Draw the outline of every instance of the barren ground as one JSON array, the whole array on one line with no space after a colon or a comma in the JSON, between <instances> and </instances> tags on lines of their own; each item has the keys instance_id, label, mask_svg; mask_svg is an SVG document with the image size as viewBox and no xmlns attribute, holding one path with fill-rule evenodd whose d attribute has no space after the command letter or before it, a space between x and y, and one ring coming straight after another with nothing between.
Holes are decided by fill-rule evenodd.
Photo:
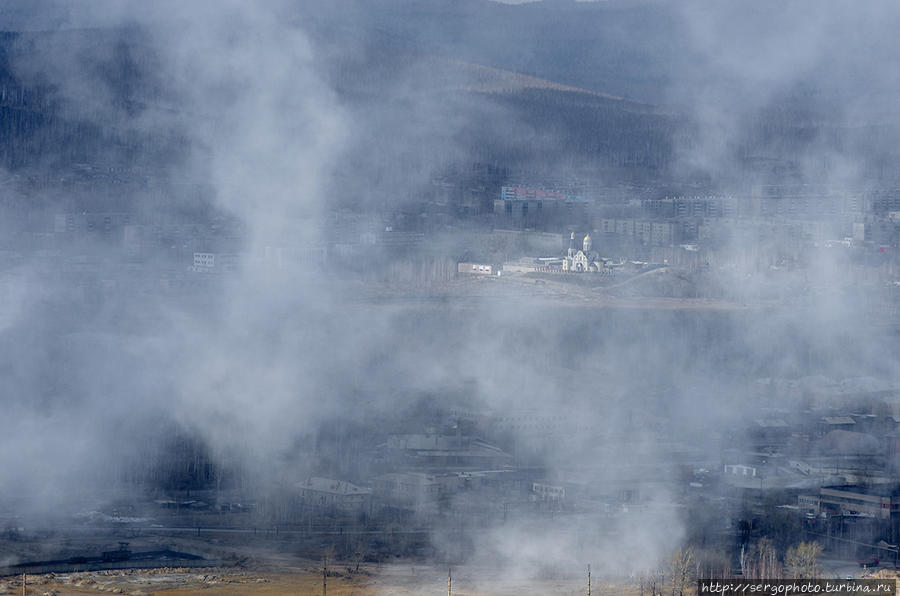
<instances>
[{"instance_id":1,"label":"barren ground","mask_svg":"<svg viewBox=\"0 0 900 596\"><path fill-rule=\"evenodd\" d=\"M69 596L111 593L135 596L254 595L272 596L291 595L322 595L322 573L311 567L291 573L230 568L188 569L174 568L33 575L27 576L27 595ZM341 572L328 577L327 596L439 596L447 593L446 570L442 573L432 566L411 566L398 563L379 567L367 566L354 573ZM586 593L586 582L573 580L525 580L505 579L488 576L475 577L476 571L454 579L452 593L456 595L481 596L515 595L520 596L573 595ZM0 594L22 594L21 578L0 578ZM628 586L603 584L594 582L593 594L630 594Z\"/></svg>"}]
</instances>

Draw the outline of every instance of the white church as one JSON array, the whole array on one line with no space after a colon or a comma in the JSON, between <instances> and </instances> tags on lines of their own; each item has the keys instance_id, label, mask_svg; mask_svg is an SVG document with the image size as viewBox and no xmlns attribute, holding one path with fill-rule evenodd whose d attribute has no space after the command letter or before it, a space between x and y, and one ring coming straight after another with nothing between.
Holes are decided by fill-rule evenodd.
<instances>
[{"instance_id":1,"label":"white church","mask_svg":"<svg viewBox=\"0 0 900 596\"><path fill-rule=\"evenodd\" d=\"M563 261L563 270L571 272L606 272L606 268L602 259L598 253L592 251L592 241L589 234L585 236L583 242L581 251L576 249L575 235L573 231L570 236L570 240L567 255Z\"/></svg>"}]
</instances>

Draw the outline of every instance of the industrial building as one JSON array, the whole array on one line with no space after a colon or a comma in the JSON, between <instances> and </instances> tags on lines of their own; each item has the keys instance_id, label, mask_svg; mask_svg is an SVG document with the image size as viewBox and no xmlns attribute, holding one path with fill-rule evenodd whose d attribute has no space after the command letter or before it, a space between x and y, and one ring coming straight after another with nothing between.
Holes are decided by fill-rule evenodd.
<instances>
[{"instance_id":1,"label":"industrial building","mask_svg":"<svg viewBox=\"0 0 900 596\"><path fill-rule=\"evenodd\" d=\"M357 486L348 482L318 477L311 477L296 484L298 504L302 507L325 513L334 513L351 514L367 512L371 505L371 490Z\"/></svg>"}]
</instances>

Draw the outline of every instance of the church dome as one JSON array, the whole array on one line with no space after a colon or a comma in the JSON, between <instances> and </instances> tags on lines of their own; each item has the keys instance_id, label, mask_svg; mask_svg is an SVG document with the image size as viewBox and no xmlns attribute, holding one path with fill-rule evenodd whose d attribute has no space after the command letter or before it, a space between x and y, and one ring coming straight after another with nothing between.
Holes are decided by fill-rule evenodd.
<instances>
[{"instance_id":1,"label":"church dome","mask_svg":"<svg viewBox=\"0 0 900 596\"><path fill-rule=\"evenodd\" d=\"M589 234L588 234L584 237L583 244L583 251L586 253L590 252L590 251L592 247L592 242L591 238Z\"/></svg>"}]
</instances>

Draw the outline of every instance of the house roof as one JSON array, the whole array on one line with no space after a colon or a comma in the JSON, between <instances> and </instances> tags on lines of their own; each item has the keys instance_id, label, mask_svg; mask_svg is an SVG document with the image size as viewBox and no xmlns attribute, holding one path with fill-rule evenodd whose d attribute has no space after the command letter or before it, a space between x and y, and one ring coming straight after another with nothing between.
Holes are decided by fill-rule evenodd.
<instances>
[{"instance_id":1,"label":"house roof","mask_svg":"<svg viewBox=\"0 0 900 596\"><path fill-rule=\"evenodd\" d=\"M415 472L395 472L378 475L375 480L398 482L405 484L423 486L427 486L436 484L436 479L434 475L430 474Z\"/></svg>"},{"instance_id":2,"label":"house roof","mask_svg":"<svg viewBox=\"0 0 900 596\"><path fill-rule=\"evenodd\" d=\"M413 434L409 435L390 435L386 444L388 449L399 450L419 456L455 456L478 457L510 457L503 450L480 439L475 438L440 435Z\"/></svg>"},{"instance_id":3,"label":"house roof","mask_svg":"<svg viewBox=\"0 0 900 596\"><path fill-rule=\"evenodd\" d=\"M368 489L357 486L348 482L319 477L311 477L306 480L299 482L295 485L298 489L309 490L325 493L342 495L346 496L353 495L362 495L372 492Z\"/></svg>"},{"instance_id":4,"label":"house roof","mask_svg":"<svg viewBox=\"0 0 900 596\"><path fill-rule=\"evenodd\" d=\"M831 425L856 424L852 417L848 416L838 416L836 417L825 417L824 419L825 423Z\"/></svg>"},{"instance_id":5,"label":"house roof","mask_svg":"<svg viewBox=\"0 0 900 596\"><path fill-rule=\"evenodd\" d=\"M785 420L778 418L774 418L772 419L756 419L755 422L759 427L764 428L785 428L789 426Z\"/></svg>"},{"instance_id":6,"label":"house roof","mask_svg":"<svg viewBox=\"0 0 900 596\"><path fill-rule=\"evenodd\" d=\"M822 486L820 489L820 496L827 494L829 492L835 492L867 495L871 496L884 497L897 496L900 492L900 485L892 484L879 484L866 486L862 485L842 485Z\"/></svg>"}]
</instances>

